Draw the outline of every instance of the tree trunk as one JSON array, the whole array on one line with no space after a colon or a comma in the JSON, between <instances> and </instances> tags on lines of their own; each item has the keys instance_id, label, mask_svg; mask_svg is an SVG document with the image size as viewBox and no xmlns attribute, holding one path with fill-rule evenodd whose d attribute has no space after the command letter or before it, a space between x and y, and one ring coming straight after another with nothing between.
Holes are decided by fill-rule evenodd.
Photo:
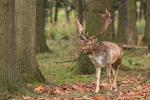
<instances>
[{"instance_id":1,"label":"tree trunk","mask_svg":"<svg viewBox=\"0 0 150 100\"><path fill-rule=\"evenodd\" d=\"M119 16L118 21L119 19L118 26L117 39L118 42L124 42L125 40L125 36L126 30L125 29L127 26L127 0L120 0L119 5Z\"/></svg>"},{"instance_id":2,"label":"tree trunk","mask_svg":"<svg viewBox=\"0 0 150 100\"><path fill-rule=\"evenodd\" d=\"M114 0L116 1L112 0L111 1L111 8L110 13L111 11L111 17L112 21L110 25L110 39L111 41L115 41L116 40L116 36L115 23L115 15L116 17L115 11L119 9L117 9L118 3L117 2L119 1Z\"/></svg>"},{"instance_id":3,"label":"tree trunk","mask_svg":"<svg viewBox=\"0 0 150 100\"><path fill-rule=\"evenodd\" d=\"M45 82L45 79L41 73L38 67L37 61L36 58L35 46L36 34L36 11L37 1L35 0L16 0L15 6L16 14L16 25L17 43L17 53L19 64L20 69L22 74L23 74L24 79L28 82L32 81Z\"/></svg>"},{"instance_id":4,"label":"tree trunk","mask_svg":"<svg viewBox=\"0 0 150 100\"><path fill-rule=\"evenodd\" d=\"M88 0L87 3L87 7L89 8L86 8L86 31L88 34L88 36L91 36L101 32L104 24L103 25L103 21L100 15L100 13L105 13L105 9L107 8L109 12L110 10L111 5L110 1L106 0ZM80 61L77 62L78 71L79 69L81 73L86 74L93 73L94 71L94 66L88 57L83 55L80 55ZM111 30L109 28L109 30L101 35L99 39L100 41L105 40L110 40L110 38L109 34Z\"/></svg>"},{"instance_id":5,"label":"tree trunk","mask_svg":"<svg viewBox=\"0 0 150 100\"><path fill-rule=\"evenodd\" d=\"M146 19L146 1L148 0L140 0L140 5L141 3L139 14L139 20L143 19L141 18Z\"/></svg>"},{"instance_id":6,"label":"tree trunk","mask_svg":"<svg viewBox=\"0 0 150 100\"><path fill-rule=\"evenodd\" d=\"M135 44L137 30L136 25L136 0L120 0L119 11L119 19L118 28L117 39L119 42L123 42L127 44Z\"/></svg>"},{"instance_id":7,"label":"tree trunk","mask_svg":"<svg viewBox=\"0 0 150 100\"><path fill-rule=\"evenodd\" d=\"M145 34L144 38L144 42L148 45L149 52L150 50L150 0L145 1L148 2L145 4L147 4L146 8L147 6L146 11L147 11L146 14L146 20L145 23L146 21L145 32L144 34Z\"/></svg>"},{"instance_id":8,"label":"tree trunk","mask_svg":"<svg viewBox=\"0 0 150 100\"><path fill-rule=\"evenodd\" d=\"M78 0L76 1L76 5L77 9L76 7L77 12L77 16L81 24L83 24L83 18L84 6L84 0Z\"/></svg>"},{"instance_id":9,"label":"tree trunk","mask_svg":"<svg viewBox=\"0 0 150 100\"><path fill-rule=\"evenodd\" d=\"M55 2L54 15L54 22L56 23L58 19L58 12L59 0L56 0Z\"/></svg>"},{"instance_id":10,"label":"tree trunk","mask_svg":"<svg viewBox=\"0 0 150 100\"><path fill-rule=\"evenodd\" d=\"M100 32L101 32L102 29L104 25L103 20L100 15L100 13L105 13L105 9L108 9L108 11L111 11L111 2L108 0L89 0L88 2L87 0L87 5L88 9L87 7L86 20L86 30L89 34L89 36L91 36ZM110 33L111 31L109 27L108 31L102 34L99 39L102 40L111 40L110 35Z\"/></svg>"},{"instance_id":11,"label":"tree trunk","mask_svg":"<svg viewBox=\"0 0 150 100\"><path fill-rule=\"evenodd\" d=\"M15 16L15 0L0 0L0 95L10 92L15 92L19 90L24 87L23 81L21 75L17 66L16 57L17 57L16 54L15 48L16 50L15 35ZM0 97L1 99L1 95Z\"/></svg>"},{"instance_id":12,"label":"tree trunk","mask_svg":"<svg viewBox=\"0 0 150 100\"><path fill-rule=\"evenodd\" d=\"M54 11L53 13L53 8L55 4L55 2L56 1L52 0L47 1L49 2L49 10L50 22L53 23L53 15Z\"/></svg>"},{"instance_id":13,"label":"tree trunk","mask_svg":"<svg viewBox=\"0 0 150 100\"><path fill-rule=\"evenodd\" d=\"M39 4L39 8L42 8L43 9L44 19L45 22L44 22L46 26L48 24L49 10L49 1L47 0L37 0L37 3L38 4ZM41 3L40 5L38 2L42 2ZM38 9L38 6L37 7Z\"/></svg>"},{"instance_id":14,"label":"tree trunk","mask_svg":"<svg viewBox=\"0 0 150 100\"><path fill-rule=\"evenodd\" d=\"M37 28L36 33L36 44L37 42L36 49L37 54L38 53L49 52L50 51L46 43L46 38L44 34L45 22L45 12L47 12L43 9L46 7L44 7L46 0L37 0L37 12L36 16L37 14L36 18L37 22L36 23L36 30Z\"/></svg>"}]
</instances>

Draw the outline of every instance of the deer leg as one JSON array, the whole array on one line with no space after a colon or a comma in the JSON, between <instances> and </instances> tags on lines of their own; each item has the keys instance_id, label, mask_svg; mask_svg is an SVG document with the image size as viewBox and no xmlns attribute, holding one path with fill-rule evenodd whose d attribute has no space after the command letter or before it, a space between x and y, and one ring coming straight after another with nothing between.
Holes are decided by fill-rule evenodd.
<instances>
[{"instance_id":1,"label":"deer leg","mask_svg":"<svg viewBox=\"0 0 150 100\"><path fill-rule=\"evenodd\" d=\"M110 65L108 65L106 71L107 71L107 75L109 82L109 84L112 91L112 81L111 74L112 66Z\"/></svg>"},{"instance_id":2,"label":"deer leg","mask_svg":"<svg viewBox=\"0 0 150 100\"><path fill-rule=\"evenodd\" d=\"M116 78L116 64L114 64L116 63L112 64L112 71L111 69L113 80L113 87L112 87L113 89L116 85L116 81L115 83L116 79L115 76Z\"/></svg>"},{"instance_id":3,"label":"deer leg","mask_svg":"<svg viewBox=\"0 0 150 100\"><path fill-rule=\"evenodd\" d=\"M100 67L96 67L96 87L95 92L98 92L99 90L99 83L101 71L101 68Z\"/></svg>"},{"instance_id":4,"label":"deer leg","mask_svg":"<svg viewBox=\"0 0 150 100\"><path fill-rule=\"evenodd\" d=\"M118 67L115 71L115 73L113 81L113 89L116 89L116 80L118 72ZM113 70L114 70L114 69L113 68Z\"/></svg>"},{"instance_id":5,"label":"deer leg","mask_svg":"<svg viewBox=\"0 0 150 100\"><path fill-rule=\"evenodd\" d=\"M119 60L118 60L111 66L113 66L112 71L113 69L113 89L116 89L117 85L116 87L116 80L118 72L118 68L120 65L121 61Z\"/></svg>"}]
</instances>

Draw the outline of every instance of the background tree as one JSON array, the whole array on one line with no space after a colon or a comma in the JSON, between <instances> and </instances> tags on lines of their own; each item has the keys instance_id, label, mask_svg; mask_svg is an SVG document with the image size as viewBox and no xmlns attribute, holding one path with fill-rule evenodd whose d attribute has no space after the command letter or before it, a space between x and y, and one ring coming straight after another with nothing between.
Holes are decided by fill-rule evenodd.
<instances>
[{"instance_id":1,"label":"background tree","mask_svg":"<svg viewBox=\"0 0 150 100\"><path fill-rule=\"evenodd\" d=\"M110 25L110 29L111 33L108 35L110 35L110 39L111 41L115 41L117 36L116 33L117 35L117 30L115 28L115 23L116 19L115 21L116 13L117 10L118 12L119 4L119 0L111 0L111 8L110 13L111 11L111 17L112 21Z\"/></svg>"},{"instance_id":2,"label":"background tree","mask_svg":"<svg viewBox=\"0 0 150 100\"><path fill-rule=\"evenodd\" d=\"M42 4L43 8L44 12L43 10L44 13L44 19L45 23L44 21L45 25L47 25L49 21L50 9L51 4L50 3L48 0L43 0L41 1L45 3L42 3L43 5ZM37 5L38 3L40 1L37 1ZM38 8L38 7L37 6L37 8Z\"/></svg>"},{"instance_id":3,"label":"background tree","mask_svg":"<svg viewBox=\"0 0 150 100\"><path fill-rule=\"evenodd\" d=\"M16 25L17 43L17 53L19 64L19 65L21 72L22 73L25 80L28 81L32 80L33 81L45 82L45 79L41 73L38 67L38 66L36 58L36 51L35 47L36 35L36 24L37 26L36 19L37 18L36 16L37 0L15 0L15 4L16 16Z\"/></svg>"},{"instance_id":4,"label":"background tree","mask_svg":"<svg viewBox=\"0 0 150 100\"><path fill-rule=\"evenodd\" d=\"M45 30L44 32L45 28L45 24L46 12L48 12L44 9L48 7L45 7L47 2L47 0L37 0L37 6L36 21L37 19L36 24L36 45L37 43L36 48L37 52L41 52L39 53L45 52L49 52L50 51L46 43L46 38L44 34Z\"/></svg>"},{"instance_id":5,"label":"background tree","mask_svg":"<svg viewBox=\"0 0 150 100\"><path fill-rule=\"evenodd\" d=\"M48 0L49 6L48 8L49 10L50 21L52 24L53 20L53 9L55 1L53 0Z\"/></svg>"},{"instance_id":6,"label":"background tree","mask_svg":"<svg viewBox=\"0 0 150 100\"><path fill-rule=\"evenodd\" d=\"M70 23L70 14L73 9L74 9L73 6L72 2L69 0L63 0L64 7L65 9L66 21L66 22Z\"/></svg>"},{"instance_id":7,"label":"background tree","mask_svg":"<svg viewBox=\"0 0 150 100\"><path fill-rule=\"evenodd\" d=\"M143 17L145 20L146 14L146 1L148 0L140 0L140 8L139 15L139 19L140 21Z\"/></svg>"},{"instance_id":8,"label":"background tree","mask_svg":"<svg viewBox=\"0 0 150 100\"><path fill-rule=\"evenodd\" d=\"M103 21L100 15L100 13L104 13L106 9L106 8L110 11L111 6L111 2L108 0L89 0L87 1L86 16L86 31L88 34L88 36L91 36L97 34L102 30L103 26ZM84 73L88 74L86 73L92 73L94 72L94 68L92 63L88 57L84 55L80 55L80 59L77 63L77 67L80 69L77 69L81 71L79 72L86 74ZM109 28L108 32L105 33L100 36L99 41L105 40L109 40L110 38L109 39L110 34L108 33L110 33L110 29Z\"/></svg>"},{"instance_id":9,"label":"background tree","mask_svg":"<svg viewBox=\"0 0 150 100\"><path fill-rule=\"evenodd\" d=\"M10 92L11 93L19 90L24 87L23 81L17 65L16 58L16 51L15 34L16 36L15 31L15 0L0 0L0 95Z\"/></svg>"},{"instance_id":10,"label":"background tree","mask_svg":"<svg viewBox=\"0 0 150 100\"><path fill-rule=\"evenodd\" d=\"M145 42L148 46L149 52L150 50L150 10L149 12L150 8L150 0L147 0L146 3L147 4L146 8L147 6L146 11L147 11L146 14L146 20L145 33L144 40Z\"/></svg>"},{"instance_id":11,"label":"background tree","mask_svg":"<svg viewBox=\"0 0 150 100\"><path fill-rule=\"evenodd\" d=\"M96 0L92 1L90 0L87 2L87 6L86 10L87 8L86 17L86 31L88 32L89 36L91 36L98 33L102 30L103 26L103 21L100 15L100 13L104 13L107 8L109 12L110 10L111 12L111 3L110 1L102 0L100 1ZM108 30L109 31L101 35L99 39L102 40L111 40L110 36L110 32L112 31Z\"/></svg>"},{"instance_id":12,"label":"background tree","mask_svg":"<svg viewBox=\"0 0 150 100\"><path fill-rule=\"evenodd\" d=\"M117 39L119 42L123 42L129 44L135 44L136 35L137 31L136 24L136 0L120 0L119 7L119 19L118 28Z\"/></svg>"},{"instance_id":13,"label":"background tree","mask_svg":"<svg viewBox=\"0 0 150 100\"><path fill-rule=\"evenodd\" d=\"M54 12L54 22L57 22L58 18L58 13L59 7L63 6L61 4L61 0L55 0L54 5L55 5Z\"/></svg>"},{"instance_id":14,"label":"background tree","mask_svg":"<svg viewBox=\"0 0 150 100\"><path fill-rule=\"evenodd\" d=\"M86 1L84 0L76 0L76 6L77 16L81 24L83 24L84 14L85 9L86 5L85 7L86 4Z\"/></svg>"}]
</instances>

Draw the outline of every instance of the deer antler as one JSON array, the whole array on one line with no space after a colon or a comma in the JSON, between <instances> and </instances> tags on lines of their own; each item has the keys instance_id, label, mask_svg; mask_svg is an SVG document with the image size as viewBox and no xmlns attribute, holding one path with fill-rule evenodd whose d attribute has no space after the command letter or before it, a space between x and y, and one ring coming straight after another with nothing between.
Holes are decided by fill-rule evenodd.
<instances>
[{"instance_id":1,"label":"deer antler","mask_svg":"<svg viewBox=\"0 0 150 100\"><path fill-rule=\"evenodd\" d=\"M90 37L92 38L96 38L97 37L108 29L108 27L111 23L112 21L110 12L106 9L106 10L105 14L100 14L101 16L104 20L104 26L102 30L99 34L95 34L97 35Z\"/></svg>"},{"instance_id":2,"label":"deer antler","mask_svg":"<svg viewBox=\"0 0 150 100\"><path fill-rule=\"evenodd\" d=\"M87 38L83 35L82 34L82 33L85 29L83 27L80 23L78 19L76 17L76 21L75 19L76 22L77 32L78 35L76 36L80 37L80 39L85 41Z\"/></svg>"}]
</instances>

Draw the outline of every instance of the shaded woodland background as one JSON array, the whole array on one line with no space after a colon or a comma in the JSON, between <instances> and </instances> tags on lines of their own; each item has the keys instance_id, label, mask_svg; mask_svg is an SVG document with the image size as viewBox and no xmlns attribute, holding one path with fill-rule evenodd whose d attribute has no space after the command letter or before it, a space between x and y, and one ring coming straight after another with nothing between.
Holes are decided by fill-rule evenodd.
<instances>
[{"instance_id":1,"label":"shaded woodland background","mask_svg":"<svg viewBox=\"0 0 150 100\"><path fill-rule=\"evenodd\" d=\"M65 86L68 88L65 84L88 83L93 83L93 74L95 70L93 65L87 56L80 53L80 45L76 36L75 17L77 17L84 26L86 30L85 31L87 36L91 36L100 32L103 27L103 21L101 18L100 13L104 13L106 8L111 12L112 18L112 22L107 32L103 34L99 37L98 41L111 41L120 44L121 46L125 45L128 46L124 48L124 57L120 71L118 81L118 83L124 81L129 78L133 78L135 85L139 86L139 82L144 83L141 87L145 85L149 87L150 81L150 61L149 63L150 58L149 54L150 46L150 0L0 0L0 98L3 100L11 98L17 98L26 99L21 96L24 95L33 95L33 89L41 84L45 86ZM130 90L126 89L133 86L130 84L125 89L120 86L120 90L115 94L115 98L123 96L118 94L121 92L126 93ZM145 98L149 96L150 91L146 92L144 96L140 94L132 96L133 98L138 97ZM72 97L81 97L86 94L78 93L74 93ZM52 98L55 97L51 93L43 91L48 94L47 98ZM103 91L99 94L103 95L107 95L108 91ZM35 98L31 98L27 100L36 100ZM32 97L37 97L38 93ZM91 93L85 95L91 96ZM51 92L52 88L48 88ZM89 86L94 87L93 84ZM114 93L110 96L113 97ZM60 94L55 91L58 95ZM145 89L142 88L141 91ZM77 85L78 87L81 85ZM132 91L133 89L129 89ZM138 80L141 79L142 81ZM46 100L50 99L43 99Z\"/></svg>"}]
</instances>

